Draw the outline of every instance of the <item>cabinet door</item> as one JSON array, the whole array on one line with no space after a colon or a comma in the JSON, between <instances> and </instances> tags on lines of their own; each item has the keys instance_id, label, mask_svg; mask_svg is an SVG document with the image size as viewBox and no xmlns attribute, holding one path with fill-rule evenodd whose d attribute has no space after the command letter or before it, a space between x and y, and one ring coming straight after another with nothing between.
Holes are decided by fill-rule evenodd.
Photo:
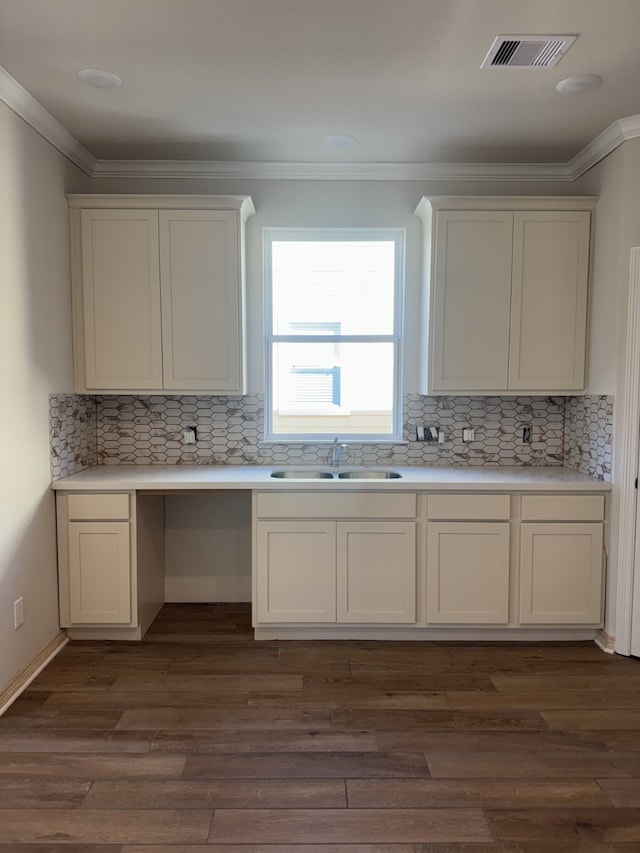
<instances>
[{"instance_id":1,"label":"cabinet door","mask_svg":"<svg viewBox=\"0 0 640 853\"><path fill-rule=\"evenodd\" d=\"M513 213L504 211L443 211L437 213L432 304L428 374L430 378L430 391L505 390L508 381L509 319L512 266L512 233Z\"/></svg>"},{"instance_id":2,"label":"cabinet door","mask_svg":"<svg viewBox=\"0 0 640 853\"><path fill-rule=\"evenodd\" d=\"M338 522L337 527L337 621L352 623L415 623L416 552L415 522Z\"/></svg>"},{"instance_id":3,"label":"cabinet door","mask_svg":"<svg viewBox=\"0 0 640 853\"><path fill-rule=\"evenodd\" d=\"M427 621L431 623L456 624L506 624L509 618L509 523L429 522L427 526Z\"/></svg>"},{"instance_id":4,"label":"cabinet door","mask_svg":"<svg viewBox=\"0 0 640 853\"><path fill-rule=\"evenodd\" d=\"M603 553L603 525L599 523L522 523L521 528L520 623L557 624L601 624Z\"/></svg>"},{"instance_id":5,"label":"cabinet door","mask_svg":"<svg viewBox=\"0 0 640 853\"><path fill-rule=\"evenodd\" d=\"M202 211L160 210L160 225L164 385L166 389L244 394L242 291L239 265L238 218L235 211Z\"/></svg>"},{"instance_id":6,"label":"cabinet door","mask_svg":"<svg viewBox=\"0 0 640 853\"><path fill-rule=\"evenodd\" d=\"M511 313L511 338L509 368L509 388L546 391L584 389L584 375L590 228L590 212L527 211L514 213L514 244Z\"/></svg>"},{"instance_id":7,"label":"cabinet door","mask_svg":"<svg viewBox=\"0 0 640 853\"><path fill-rule=\"evenodd\" d=\"M70 620L72 624L126 624L131 622L131 568L129 522L70 522L68 526L69 540L69 576Z\"/></svg>"},{"instance_id":8,"label":"cabinet door","mask_svg":"<svg viewBox=\"0 0 640 853\"><path fill-rule=\"evenodd\" d=\"M257 621L261 623L286 622L336 622L336 525L332 522L257 522L257 578Z\"/></svg>"},{"instance_id":9,"label":"cabinet door","mask_svg":"<svg viewBox=\"0 0 640 853\"><path fill-rule=\"evenodd\" d=\"M85 375L87 390L162 389L161 322L158 233L158 216L157 211L104 209L81 210L82 248L82 285Z\"/></svg>"}]
</instances>

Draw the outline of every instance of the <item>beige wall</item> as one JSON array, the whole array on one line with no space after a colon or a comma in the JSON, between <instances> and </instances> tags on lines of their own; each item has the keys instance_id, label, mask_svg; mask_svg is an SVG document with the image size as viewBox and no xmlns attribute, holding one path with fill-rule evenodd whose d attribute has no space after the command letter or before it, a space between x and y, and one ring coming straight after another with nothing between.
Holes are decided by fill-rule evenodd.
<instances>
[{"instance_id":1,"label":"beige wall","mask_svg":"<svg viewBox=\"0 0 640 853\"><path fill-rule=\"evenodd\" d=\"M0 103L0 397L3 406L0 421L0 470L2 477L0 499L0 690L54 638L58 629L57 583L53 497L49 490L50 478L48 419L48 393L72 391L70 296L65 190L83 191L89 182L67 160L4 105ZM13 602L23 596L25 623L16 631L13 627Z\"/></svg>"}]
</instances>

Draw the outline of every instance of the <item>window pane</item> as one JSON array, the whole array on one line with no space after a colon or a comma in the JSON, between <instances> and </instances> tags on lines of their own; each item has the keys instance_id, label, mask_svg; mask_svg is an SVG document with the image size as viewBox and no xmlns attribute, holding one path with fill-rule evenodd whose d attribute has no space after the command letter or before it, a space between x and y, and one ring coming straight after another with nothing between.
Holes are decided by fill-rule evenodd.
<instances>
[{"instance_id":1,"label":"window pane","mask_svg":"<svg viewBox=\"0 0 640 853\"><path fill-rule=\"evenodd\" d=\"M323 435L332 436L361 435L393 436L394 345L390 343L299 343L274 343L272 353L273 378L272 397L272 419L273 435Z\"/></svg>"},{"instance_id":2,"label":"window pane","mask_svg":"<svg viewBox=\"0 0 640 853\"><path fill-rule=\"evenodd\" d=\"M273 330L275 335L306 334L378 335L393 334L394 324L394 305L395 243L389 240L373 241L283 241L272 242L272 274Z\"/></svg>"}]
</instances>

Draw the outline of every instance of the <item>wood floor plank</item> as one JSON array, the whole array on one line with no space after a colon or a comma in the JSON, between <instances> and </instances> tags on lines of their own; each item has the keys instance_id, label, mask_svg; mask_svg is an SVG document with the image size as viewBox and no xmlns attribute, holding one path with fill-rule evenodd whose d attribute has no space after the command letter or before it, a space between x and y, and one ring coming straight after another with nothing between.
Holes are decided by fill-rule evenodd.
<instances>
[{"instance_id":1,"label":"wood floor plank","mask_svg":"<svg viewBox=\"0 0 640 853\"><path fill-rule=\"evenodd\" d=\"M640 842L640 809L567 809L488 811L487 814L498 839L510 841L565 841L574 843L584 841L596 841L619 844Z\"/></svg>"},{"instance_id":2,"label":"wood floor plank","mask_svg":"<svg viewBox=\"0 0 640 853\"><path fill-rule=\"evenodd\" d=\"M314 839L320 839L324 842L343 843L363 842L368 843L424 843L432 841L492 841L493 837L482 811L475 809L402 809L381 811L365 809L343 810L310 810L306 809L246 810L241 811L218 809L214 814L209 838L211 842L240 844L247 843L268 843L275 844L308 843Z\"/></svg>"},{"instance_id":3,"label":"wood floor plank","mask_svg":"<svg viewBox=\"0 0 640 853\"><path fill-rule=\"evenodd\" d=\"M262 844L233 845L211 843L205 846L196 845L192 846L138 845L125 845L122 849L122 853L427 853L427 849L421 845L405 844L280 844ZM445 853L454 853L458 851L462 853L469 853L469 847L453 846L447 845ZM490 853L485 844L482 849L482 853ZM433 850L433 845L429 845L428 851Z\"/></svg>"},{"instance_id":4,"label":"wood floor plank","mask_svg":"<svg viewBox=\"0 0 640 853\"><path fill-rule=\"evenodd\" d=\"M95 781L86 798L85 805L91 809L196 809L231 808L244 809L267 808L346 808L346 792L343 780L262 779L240 781L236 780L210 781L189 780L165 781Z\"/></svg>"},{"instance_id":5,"label":"wood floor plank","mask_svg":"<svg viewBox=\"0 0 640 853\"><path fill-rule=\"evenodd\" d=\"M151 755L128 754L124 755L82 754L48 753L0 753L0 778L18 778L28 777L74 779L138 778L177 778L181 776L187 760L186 756L157 754Z\"/></svg>"},{"instance_id":6,"label":"wood floor plank","mask_svg":"<svg viewBox=\"0 0 640 853\"><path fill-rule=\"evenodd\" d=\"M249 708L236 710L231 713L216 707L205 708L191 708L187 706L180 708L156 708L127 710L122 713L117 728L121 730L164 730L168 731L227 730L233 731L258 730L270 731L274 729L327 730L333 728L330 713L310 713L285 706L278 710Z\"/></svg>"},{"instance_id":7,"label":"wood floor plank","mask_svg":"<svg viewBox=\"0 0 640 853\"><path fill-rule=\"evenodd\" d=\"M548 691L582 690L587 691L626 691L633 689L640 691L640 670L633 667L626 672L617 675L577 674L567 673L554 675L520 676L499 674L491 676L490 681L498 691L515 692L525 692L529 690Z\"/></svg>"},{"instance_id":8,"label":"wood floor plank","mask_svg":"<svg viewBox=\"0 0 640 853\"><path fill-rule=\"evenodd\" d=\"M175 753L231 753L236 754L262 752L379 752L378 737L367 732L341 732L321 730L308 731L296 730L281 730L283 731L234 732L178 733L158 732L154 735L151 745L152 752Z\"/></svg>"},{"instance_id":9,"label":"wood floor plank","mask_svg":"<svg viewBox=\"0 0 640 853\"><path fill-rule=\"evenodd\" d=\"M605 690L564 690L537 692L533 684L531 690L518 692L496 691L479 691L475 693L471 691L447 691L446 695L452 708L462 710L470 709L485 710L506 708L547 710L566 709L608 709L611 705L612 692ZM620 709L636 709L640 703L640 687L616 693L615 706Z\"/></svg>"},{"instance_id":10,"label":"wood floor plank","mask_svg":"<svg viewBox=\"0 0 640 853\"><path fill-rule=\"evenodd\" d=\"M247 755L193 755L188 758L183 778L215 779L234 778L358 778L367 777L412 776L425 777L429 775L424 757L421 753L268 753L260 754L255 753Z\"/></svg>"},{"instance_id":11,"label":"wood floor plank","mask_svg":"<svg viewBox=\"0 0 640 853\"><path fill-rule=\"evenodd\" d=\"M584 808L608 805L608 798L604 790L591 779L527 779L523 780L505 779L478 779L362 779L346 780L349 808L431 808L435 807L454 808L529 808L570 806Z\"/></svg>"},{"instance_id":12,"label":"wood floor plank","mask_svg":"<svg viewBox=\"0 0 640 853\"><path fill-rule=\"evenodd\" d=\"M203 810L122 810L117 812L74 809L47 810L29 809L16 809L4 812L0 824L0 841L10 843L39 842L64 840L64 843L100 844L119 843L199 843L206 841L211 821L211 813Z\"/></svg>"},{"instance_id":13,"label":"wood floor plank","mask_svg":"<svg viewBox=\"0 0 640 853\"><path fill-rule=\"evenodd\" d=\"M15 730L0 728L0 753L13 752L64 752L87 753L149 753L151 746L151 737L127 731L85 731L80 734L70 729L52 730L33 729Z\"/></svg>"},{"instance_id":14,"label":"wood floor plank","mask_svg":"<svg viewBox=\"0 0 640 853\"><path fill-rule=\"evenodd\" d=\"M514 753L510 752L478 753L460 752L456 753L436 752L425 753L432 778L513 778L511 779L550 777L567 778L580 777L585 778L630 776L629 770L625 765L628 760L627 756L601 752L583 753L561 753L553 752ZM640 755L637 760L640 767Z\"/></svg>"},{"instance_id":15,"label":"wood floor plank","mask_svg":"<svg viewBox=\"0 0 640 853\"><path fill-rule=\"evenodd\" d=\"M276 693L252 694L248 696L248 706L259 708L277 708L283 706L304 710L323 709L331 710L336 709L347 710L355 708L370 709L409 710L433 709L438 710L449 709L450 705L444 693L404 692L385 691L384 689L351 689L344 687L332 692L320 690L303 690L295 693L283 694Z\"/></svg>"},{"instance_id":16,"label":"wood floor plank","mask_svg":"<svg viewBox=\"0 0 640 853\"><path fill-rule=\"evenodd\" d=\"M393 752L415 749L426 752L434 751L447 752L522 752L545 751L578 752L601 752L614 751L621 752L629 748L628 742L620 742L617 748L613 737L605 738L608 733L596 732L577 732L561 730L552 731L548 730L518 731L500 730L492 731L476 730L470 731L438 729L414 730L400 731L378 731L377 738L380 750Z\"/></svg>"},{"instance_id":17,"label":"wood floor plank","mask_svg":"<svg viewBox=\"0 0 640 853\"><path fill-rule=\"evenodd\" d=\"M548 728L539 712L524 708L513 711L506 709L498 711L415 710L359 710L345 709L334 712L331 716L334 726L341 729L350 729L401 730L423 731L431 729L450 729L470 731L489 731L538 730Z\"/></svg>"},{"instance_id":18,"label":"wood floor plank","mask_svg":"<svg viewBox=\"0 0 640 853\"><path fill-rule=\"evenodd\" d=\"M112 692L123 691L204 691L211 694L224 693L244 694L265 691L286 691L301 690L303 686L303 676L298 674L242 675L213 675L149 674L146 678L137 673L121 675L115 678L111 687Z\"/></svg>"},{"instance_id":19,"label":"wood floor plank","mask_svg":"<svg viewBox=\"0 0 640 853\"><path fill-rule=\"evenodd\" d=\"M53 781L45 779L0 779L0 825L2 821L2 809L16 809L35 808L68 809L82 806L91 786L91 781L64 780L60 781Z\"/></svg>"},{"instance_id":20,"label":"wood floor plank","mask_svg":"<svg viewBox=\"0 0 640 853\"><path fill-rule=\"evenodd\" d=\"M640 731L640 711L629 708L611 707L607 709L588 708L577 710L542 710L541 715L549 727L553 729L592 730L607 729L611 730L620 729L628 729ZM618 696L611 701L617 706Z\"/></svg>"},{"instance_id":21,"label":"wood floor plank","mask_svg":"<svg viewBox=\"0 0 640 853\"><path fill-rule=\"evenodd\" d=\"M83 710L69 709L45 709L40 706L35 708L18 700L14 705L10 707L0 719L0 731L17 729L24 730L43 728L49 730L71 729L75 731L82 730L115 729L122 713L118 710L88 709Z\"/></svg>"},{"instance_id":22,"label":"wood floor plank","mask_svg":"<svg viewBox=\"0 0 640 853\"><path fill-rule=\"evenodd\" d=\"M614 805L615 806L621 808L627 807L640 808L640 779L636 778L626 779L621 778L619 779L598 779L597 781L600 787Z\"/></svg>"}]
</instances>

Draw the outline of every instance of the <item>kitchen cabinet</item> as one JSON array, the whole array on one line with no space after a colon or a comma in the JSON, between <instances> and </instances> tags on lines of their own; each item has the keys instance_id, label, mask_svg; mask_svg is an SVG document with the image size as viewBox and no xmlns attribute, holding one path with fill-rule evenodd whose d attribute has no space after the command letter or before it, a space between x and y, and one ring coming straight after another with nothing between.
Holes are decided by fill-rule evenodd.
<instances>
[{"instance_id":1,"label":"kitchen cabinet","mask_svg":"<svg viewBox=\"0 0 640 853\"><path fill-rule=\"evenodd\" d=\"M602 616L604 499L600 496L576 496L570 501L560 496L523 496L521 534L519 622L523 624L600 624Z\"/></svg>"},{"instance_id":2,"label":"kitchen cabinet","mask_svg":"<svg viewBox=\"0 0 640 853\"><path fill-rule=\"evenodd\" d=\"M510 565L510 495L434 495L428 497L426 617L427 623L456 625L481 624L506 625L509 621Z\"/></svg>"},{"instance_id":3,"label":"kitchen cabinet","mask_svg":"<svg viewBox=\"0 0 640 853\"><path fill-rule=\"evenodd\" d=\"M416 547L415 494L387 495L378 493L320 494L285 494L259 493L255 498L255 550L254 554L255 624L289 623L394 624L415 623Z\"/></svg>"},{"instance_id":4,"label":"kitchen cabinet","mask_svg":"<svg viewBox=\"0 0 640 853\"><path fill-rule=\"evenodd\" d=\"M241 197L171 196L99 196L70 195L71 230L76 388L78 392L118 393L172 391L216 394L243 394L245 388L244 294L244 224L254 209L250 198Z\"/></svg>"},{"instance_id":5,"label":"kitchen cabinet","mask_svg":"<svg viewBox=\"0 0 640 853\"><path fill-rule=\"evenodd\" d=\"M596 201L591 198L555 198L439 197L422 199L415 212L424 222L423 301L421 392L426 394L569 393L584 390L591 217Z\"/></svg>"},{"instance_id":6,"label":"kitchen cabinet","mask_svg":"<svg viewBox=\"0 0 640 853\"><path fill-rule=\"evenodd\" d=\"M164 601L164 505L162 496L154 495L141 496L128 493L91 493L74 494L58 493L56 501L57 518L60 625L68 629L72 638L140 639L153 621Z\"/></svg>"}]
</instances>

